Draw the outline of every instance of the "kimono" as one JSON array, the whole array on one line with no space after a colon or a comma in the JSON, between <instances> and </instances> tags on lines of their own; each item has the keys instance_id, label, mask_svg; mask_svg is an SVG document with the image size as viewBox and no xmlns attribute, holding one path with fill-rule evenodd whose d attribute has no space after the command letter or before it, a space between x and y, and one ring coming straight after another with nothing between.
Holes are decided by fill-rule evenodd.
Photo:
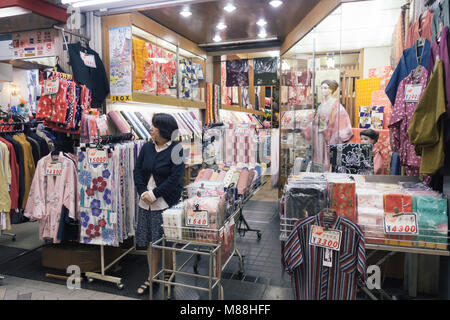
<instances>
[{"instance_id":1,"label":"kimono","mask_svg":"<svg viewBox=\"0 0 450 320\"><path fill-rule=\"evenodd\" d=\"M302 135L313 145L314 155L314 162L323 164L325 171L329 171L329 156L327 150L328 145L333 144L341 144L346 142L351 139L353 135L351 123L348 113L340 103L338 99L331 97L319 106L312 124L302 131Z\"/></svg>"},{"instance_id":2,"label":"kimono","mask_svg":"<svg viewBox=\"0 0 450 320\"><path fill-rule=\"evenodd\" d=\"M30 190L24 213L25 216L31 219L40 221L39 232L40 239L48 238L52 238L54 243L60 242L57 237L63 205L68 211L68 216L73 219L77 218L76 212L77 178L76 166L73 161L65 156L60 152L58 156L57 161L62 163L62 173L58 176L50 176L46 175L46 170L47 166L52 160L51 154L44 157L38 162L36 172L33 179Z\"/></svg>"}]
</instances>

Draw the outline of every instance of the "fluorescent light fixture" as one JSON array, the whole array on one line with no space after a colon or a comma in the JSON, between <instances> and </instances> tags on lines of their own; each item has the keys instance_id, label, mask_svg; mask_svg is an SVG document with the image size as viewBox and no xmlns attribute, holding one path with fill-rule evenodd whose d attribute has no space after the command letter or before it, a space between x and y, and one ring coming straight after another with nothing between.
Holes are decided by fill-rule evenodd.
<instances>
[{"instance_id":1,"label":"fluorescent light fixture","mask_svg":"<svg viewBox=\"0 0 450 320\"><path fill-rule=\"evenodd\" d=\"M270 51L268 52L271 57L279 57L280 52L278 51Z\"/></svg>"},{"instance_id":2,"label":"fluorescent light fixture","mask_svg":"<svg viewBox=\"0 0 450 320\"><path fill-rule=\"evenodd\" d=\"M214 42L219 42L223 39L220 37L220 35L217 34L213 39Z\"/></svg>"},{"instance_id":3,"label":"fluorescent light fixture","mask_svg":"<svg viewBox=\"0 0 450 320\"><path fill-rule=\"evenodd\" d=\"M20 15L27 14L31 13L31 11L27 9L23 8L19 6L14 6L10 7L0 8L0 18L14 16Z\"/></svg>"},{"instance_id":4,"label":"fluorescent light fixture","mask_svg":"<svg viewBox=\"0 0 450 320\"><path fill-rule=\"evenodd\" d=\"M181 15L186 18L191 16L192 14L192 12L186 9L182 9L184 10L180 11L180 15Z\"/></svg>"},{"instance_id":5,"label":"fluorescent light fixture","mask_svg":"<svg viewBox=\"0 0 450 320\"><path fill-rule=\"evenodd\" d=\"M80 1L73 3L73 1L72 2L73 4L72 5L74 8L92 6L102 4L117 2L121 1L123 0L88 0L86 1Z\"/></svg>"},{"instance_id":6,"label":"fluorescent light fixture","mask_svg":"<svg viewBox=\"0 0 450 320\"><path fill-rule=\"evenodd\" d=\"M283 3L282 1L278 0L272 0L274 1L270 1L270 5L275 8L276 8L282 5Z\"/></svg>"},{"instance_id":7,"label":"fluorescent light fixture","mask_svg":"<svg viewBox=\"0 0 450 320\"><path fill-rule=\"evenodd\" d=\"M260 30L260 33L258 35L259 38L266 38L267 36L266 30L263 28Z\"/></svg>"},{"instance_id":8,"label":"fluorescent light fixture","mask_svg":"<svg viewBox=\"0 0 450 320\"><path fill-rule=\"evenodd\" d=\"M224 23L220 22L217 26L218 31L219 30L223 30L227 28L227 27Z\"/></svg>"},{"instance_id":9,"label":"fluorescent light fixture","mask_svg":"<svg viewBox=\"0 0 450 320\"><path fill-rule=\"evenodd\" d=\"M256 23L258 26L263 27L267 25L267 23L264 19L260 18L262 19L259 19L257 23Z\"/></svg>"},{"instance_id":10,"label":"fluorescent light fixture","mask_svg":"<svg viewBox=\"0 0 450 320\"><path fill-rule=\"evenodd\" d=\"M229 3L224 7L224 10L230 13L234 11L236 8L233 4Z\"/></svg>"},{"instance_id":11,"label":"fluorescent light fixture","mask_svg":"<svg viewBox=\"0 0 450 320\"><path fill-rule=\"evenodd\" d=\"M164 58L149 58L149 60L153 61L158 63L165 64L169 62L170 61Z\"/></svg>"}]
</instances>

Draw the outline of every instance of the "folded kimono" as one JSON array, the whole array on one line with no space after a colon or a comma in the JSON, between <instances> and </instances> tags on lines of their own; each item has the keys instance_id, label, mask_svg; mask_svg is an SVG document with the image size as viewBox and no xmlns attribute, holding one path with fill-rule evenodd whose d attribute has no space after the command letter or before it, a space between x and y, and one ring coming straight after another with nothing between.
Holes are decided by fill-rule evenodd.
<instances>
[{"instance_id":1,"label":"folded kimono","mask_svg":"<svg viewBox=\"0 0 450 320\"><path fill-rule=\"evenodd\" d=\"M340 216L348 219L356 223L356 186L355 182L329 182L329 194L331 202L331 208Z\"/></svg>"},{"instance_id":2,"label":"folded kimono","mask_svg":"<svg viewBox=\"0 0 450 320\"><path fill-rule=\"evenodd\" d=\"M361 228L365 236L366 243L375 244L385 244L384 223L383 221L384 217L384 210L377 208L360 207L358 202L358 212L357 223Z\"/></svg>"},{"instance_id":3,"label":"folded kimono","mask_svg":"<svg viewBox=\"0 0 450 320\"><path fill-rule=\"evenodd\" d=\"M423 195L413 195L413 212L418 213L418 228L419 234L416 238L420 247L423 247L446 250L447 237L448 231L447 200L443 198Z\"/></svg>"},{"instance_id":4,"label":"folded kimono","mask_svg":"<svg viewBox=\"0 0 450 320\"><path fill-rule=\"evenodd\" d=\"M404 213L411 213L413 209L412 204L412 196L404 194L384 194L384 211L387 213L397 213L395 212ZM414 246L414 236L404 235L394 235L390 234L386 236L385 244L391 245L408 246Z\"/></svg>"},{"instance_id":5,"label":"folded kimono","mask_svg":"<svg viewBox=\"0 0 450 320\"><path fill-rule=\"evenodd\" d=\"M358 187L356 191L357 200L358 212L362 211L366 209L376 209L384 211L384 200L383 193L378 190L371 189Z\"/></svg>"},{"instance_id":6,"label":"folded kimono","mask_svg":"<svg viewBox=\"0 0 450 320\"><path fill-rule=\"evenodd\" d=\"M328 207L327 198L327 193L326 189L321 186L314 187L312 183L312 186L310 187L305 186L300 188L296 187L292 188L287 191L286 204L286 217L291 218L296 218L298 219L316 215L323 209Z\"/></svg>"},{"instance_id":7,"label":"folded kimono","mask_svg":"<svg viewBox=\"0 0 450 320\"><path fill-rule=\"evenodd\" d=\"M332 172L354 174L361 174L368 175L373 174L374 169L372 151L373 146L370 144L337 144L329 146L330 157L330 161L332 168Z\"/></svg>"}]
</instances>

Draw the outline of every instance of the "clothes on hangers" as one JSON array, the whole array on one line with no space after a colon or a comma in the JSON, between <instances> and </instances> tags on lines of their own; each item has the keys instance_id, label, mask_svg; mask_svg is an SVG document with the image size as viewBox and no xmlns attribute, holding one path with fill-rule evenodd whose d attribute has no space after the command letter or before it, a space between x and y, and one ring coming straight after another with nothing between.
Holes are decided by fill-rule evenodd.
<instances>
[{"instance_id":1,"label":"clothes on hangers","mask_svg":"<svg viewBox=\"0 0 450 320\"><path fill-rule=\"evenodd\" d=\"M427 10L420 15L417 19L410 27L407 34L406 41L406 49L414 45L415 41L422 37L427 39L431 44L434 40L432 37L432 30L434 13L429 10Z\"/></svg>"},{"instance_id":2,"label":"clothes on hangers","mask_svg":"<svg viewBox=\"0 0 450 320\"><path fill-rule=\"evenodd\" d=\"M67 44L68 47L70 62L75 80L81 84L86 86L92 93L92 102L91 107L96 108L100 108L105 98L110 92L110 88L108 79L102 60L96 51L92 50L89 46L83 47L80 42L72 44ZM86 57L92 56L95 61L95 67L89 66L82 60L82 54L88 56Z\"/></svg>"},{"instance_id":3,"label":"clothes on hangers","mask_svg":"<svg viewBox=\"0 0 450 320\"><path fill-rule=\"evenodd\" d=\"M437 2L436 9L435 8L432 24L432 39L435 40L444 26L450 26L450 5L449 0L446 0L442 1L435 1Z\"/></svg>"}]
</instances>

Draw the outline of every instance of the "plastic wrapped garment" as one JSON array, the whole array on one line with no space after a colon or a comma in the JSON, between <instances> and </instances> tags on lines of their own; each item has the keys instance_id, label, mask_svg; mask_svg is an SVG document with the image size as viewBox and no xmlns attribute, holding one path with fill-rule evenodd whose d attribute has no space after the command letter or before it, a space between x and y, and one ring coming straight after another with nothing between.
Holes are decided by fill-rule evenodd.
<instances>
[{"instance_id":1,"label":"plastic wrapped garment","mask_svg":"<svg viewBox=\"0 0 450 320\"><path fill-rule=\"evenodd\" d=\"M260 58L254 59L254 86L272 86L277 84L278 58Z\"/></svg>"},{"instance_id":2,"label":"plastic wrapped garment","mask_svg":"<svg viewBox=\"0 0 450 320\"><path fill-rule=\"evenodd\" d=\"M242 86L246 87L249 86L249 63L247 59L241 60L230 60L226 61L226 87Z\"/></svg>"},{"instance_id":3,"label":"plastic wrapped garment","mask_svg":"<svg viewBox=\"0 0 450 320\"><path fill-rule=\"evenodd\" d=\"M243 169L240 173L239 178L237 184L238 193L239 195L243 195L247 192L248 188L248 182L250 178L250 173L248 169Z\"/></svg>"},{"instance_id":4,"label":"plastic wrapped garment","mask_svg":"<svg viewBox=\"0 0 450 320\"><path fill-rule=\"evenodd\" d=\"M327 199L327 185L322 183L312 183L310 182L303 185L297 185L291 188L288 188L287 193L285 213L286 218L303 218L315 215L328 206Z\"/></svg>"},{"instance_id":5,"label":"plastic wrapped garment","mask_svg":"<svg viewBox=\"0 0 450 320\"><path fill-rule=\"evenodd\" d=\"M221 196L224 194L224 189L225 187L223 182L219 181L199 181L190 184L185 187L186 188L188 199L196 196L204 197Z\"/></svg>"},{"instance_id":6,"label":"plastic wrapped garment","mask_svg":"<svg viewBox=\"0 0 450 320\"><path fill-rule=\"evenodd\" d=\"M356 186L355 182L330 182L329 185L330 206L339 216L344 217L356 223Z\"/></svg>"},{"instance_id":7,"label":"plastic wrapped garment","mask_svg":"<svg viewBox=\"0 0 450 320\"><path fill-rule=\"evenodd\" d=\"M181 204L166 210L162 213L164 233L166 237L170 239L181 240L182 238L183 217L184 207L184 203Z\"/></svg>"},{"instance_id":8,"label":"plastic wrapped garment","mask_svg":"<svg viewBox=\"0 0 450 320\"><path fill-rule=\"evenodd\" d=\"M374 167L373 163L372 150L373 146L370 144L338 144L329 146L330 154L330 161L332 168L332 172L354 174L364 174L368 175L373 174Z\"/></svg>"},{"instance_id":9,"label":"plastic wrapped garment","mask_svg":"<svg viewBox=\"0 0 450 320\"><path fill-rule=\"evenodd\" d=\"M418 195L413 196L413 212L417 212L418 216L418 224L419 236L417 236L415 240L419 240L419 246L422 246L430 248L446 249L446 245L435 245L438 243L446 244L447 242L448 223L447 210L447 200L443 198L430 196Z\"/></svg>"},{"instance_id":10,"label":"plastic wrapped garment","mask_svg":"<svg viewBox=\"0 0 450 320\"><path fill-rule=\"evenodd\" d=\"M214 243L218 241L219 230L223 225L226 207L225 202L225 197L194 197L186 200L186 220L195 216L197 211L206 211L207 215L207 222L205 225L192 227L188 226L183 234L183 239ZM207 230L200 230L205 229Z\"/></svg>"},{"instance_id":11,"label":"plastic wrapped garment","mask_svg":"<svg viewBox=\"0 0 450 320\"><path fill-rule=\"evenodd\" d=\"M201 170L195 180L195 182L201 181L205 181L209 180L212 175L214 171L211 169L205 169Z\"/></svg>"}]
</instances>

